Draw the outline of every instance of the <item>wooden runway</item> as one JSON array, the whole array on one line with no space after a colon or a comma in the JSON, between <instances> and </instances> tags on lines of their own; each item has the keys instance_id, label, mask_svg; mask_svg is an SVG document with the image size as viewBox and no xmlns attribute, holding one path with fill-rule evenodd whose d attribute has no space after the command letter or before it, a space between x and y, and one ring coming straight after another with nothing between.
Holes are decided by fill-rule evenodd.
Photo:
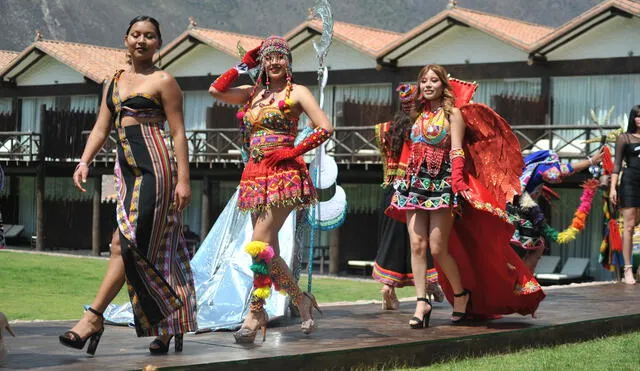
<instances>
[{"instance_id":1,"label":"wooden runway","mask_svg":"<svg viewBox=\"0 0 640 371\"><path fill-rule=\"evenodd\" d=\"M73 322L51 322L17 323L11 325L18 337L3 337L10 353L3 366L7 369L26 370L135 370L151 364L159 368L199 370L337 370L364 366L369 367L397 365L423 365L455 356L512 350L535 345L549 345L589 339L601 336L640 330L640 285L606 284L581 287L568 287L549 290L535 318L513 315L497 320L474 323L462 326L451 326L448 319L452 308L447 304L436 304L429 329L410 330L407 323L413 312L414 302L403 302L399 311L381 311L379 304L324 306L324 315L318 315L319 328L311 335L302 334L296 319L284 319L271 324L265 342L249 346L235 345L230 331L185 336L184 352L152 357L146 349L151 338L136 338L134 329L108 325L94 358L88 357L86 353L61 346L56 337L72 326Z\"/></svg>"}]
</instances>

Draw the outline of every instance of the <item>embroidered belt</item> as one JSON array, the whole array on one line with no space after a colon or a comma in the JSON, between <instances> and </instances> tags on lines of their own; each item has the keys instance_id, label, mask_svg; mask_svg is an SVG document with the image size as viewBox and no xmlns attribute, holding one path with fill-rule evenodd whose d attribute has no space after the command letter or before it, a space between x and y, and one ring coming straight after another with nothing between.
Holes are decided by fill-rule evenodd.
<instances>
[{"instance_id":1,"label":"embroidered belt","mask_svg":"<svg viewBox=\"0 0 640 371\"><path fill-rule=\"evenodd\" d=\"M264 159L265 154L281 148L289 148L293 147L295 138L289 135L282 135L273 134L269 135L252 136L250 143L249 157L256 163L258 163Z\"/></svg>"}]
</instances>

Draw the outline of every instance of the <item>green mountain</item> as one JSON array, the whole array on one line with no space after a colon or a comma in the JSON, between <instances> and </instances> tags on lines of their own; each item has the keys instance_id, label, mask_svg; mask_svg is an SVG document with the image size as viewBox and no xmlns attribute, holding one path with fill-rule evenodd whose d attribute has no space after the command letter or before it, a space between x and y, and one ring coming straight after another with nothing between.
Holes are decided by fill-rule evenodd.
<instances>
[{"instance_id":1,"label":"green mountain","mask_svg":"<svg viewBox=\"0 0 640 371\"><path fill-rule=\"evenodd\" d=\"M122 45L122 38L129 21L137 15L149 15L159 19L165 42L171 41L186 29L189 17L194 17L200 27L212 28L234 32L265 36L272 34L283 34L305 20L307 9L314 5L315 0L144 0L129 1L100 0L0 0L0 49L20 51L34 40L35 30L40 30L45 38L118 47ZM446 8L448 0L332 0L333 15L336 20L401 32L405 32ZM457 0L458 6L554 27L561 25L597 4L603 0Z\"/></svg>"}]
</instances>

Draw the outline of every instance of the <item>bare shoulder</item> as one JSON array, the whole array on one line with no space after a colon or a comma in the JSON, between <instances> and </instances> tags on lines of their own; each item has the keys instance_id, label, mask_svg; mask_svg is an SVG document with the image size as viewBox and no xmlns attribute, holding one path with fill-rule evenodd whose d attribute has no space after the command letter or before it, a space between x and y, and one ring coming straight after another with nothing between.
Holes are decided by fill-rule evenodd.
<instances>
[{"instance_id":1,"label":"bare shoulder","mask_svg":"<svg viewBox=\"0 0 640 371\"><path fill-rule=\"evenodd\" d=\"M292 84L292 90L293 94L310 95L312 95L310 89L309 90L306 86L298 84Z\"/></svg>"},{"instance_id":2,"label":"bare shoulder","mask_svg":"<svg viewBox=\"0 0 640 371\"><path fill-rule=\"evenodd\" d=\"M461 115L461 113L460 109L456 107L452 107L451 110L451 115L453 115L457 116Z\"/></svg>"},{"instance_id":3,"label":"bare shoulder","mask_svg":"<svg viewBox=\"0 0 640 371\"><path fill-rule=\"evenodd\" d=\"M153 78L161 84L164 85L172 85L177 83L175 78L168 72L164 70L159 70L157 71L156 71L152 74Z\"/></svg>"}]
</instances>

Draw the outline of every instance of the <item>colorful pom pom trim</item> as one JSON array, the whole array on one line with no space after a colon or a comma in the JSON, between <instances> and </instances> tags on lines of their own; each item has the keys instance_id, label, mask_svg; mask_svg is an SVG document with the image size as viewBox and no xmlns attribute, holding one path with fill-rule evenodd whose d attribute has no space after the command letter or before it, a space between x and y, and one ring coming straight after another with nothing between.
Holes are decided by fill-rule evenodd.
<instances>
[{"instance_id":1,"label":"colorful pom pom trim","mask_svg":"<svg viewBox=\"0 0 640 371\"><path fill-rule=\"evenodd\" d=\"M595 179L591 179L582 184L583 192L580 198L581 202L575 212L574 217L570 226L561 232L559 232L547 224L544 228L543 234L550 239L560 244L566 244L575 240L579 232L585 228L587 218L591 209L593 199L599 186L599 181Z\"/></svg>"},{"instance_id":2,"label":"colorful pom pom trim","mask_svg":"<svg viewBox=\"0 0 640 371\"><path fill-rule=\"evenodd\" d=\"M265 242L259 241L250 241L245 247L245 251L252 257L253 263L250 268L254 273L253 287L254 287L253 293L254 301L263 300L267 299L271 294L271 289L272 281L270 277L269 263L274 256L273 248Z\"/></svg>"}]
</instances>

